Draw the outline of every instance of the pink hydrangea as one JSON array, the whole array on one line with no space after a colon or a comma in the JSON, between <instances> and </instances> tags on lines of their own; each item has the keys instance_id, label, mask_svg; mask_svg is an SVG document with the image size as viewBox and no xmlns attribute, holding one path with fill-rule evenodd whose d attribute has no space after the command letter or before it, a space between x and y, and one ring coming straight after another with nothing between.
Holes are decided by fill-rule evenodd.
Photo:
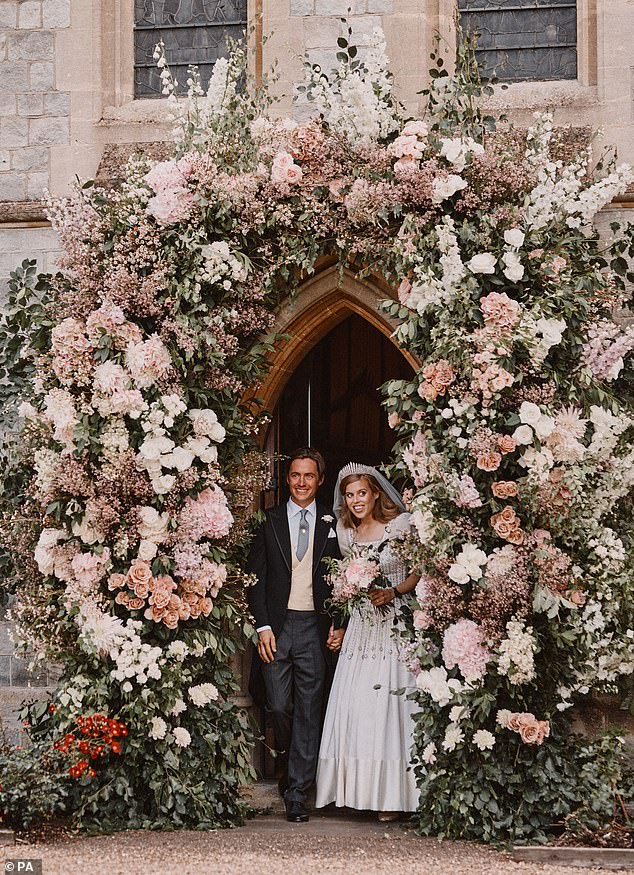
<instances>
[{"instance_id":1,"label":"pink hydrangea","mask_svg":"<svg viewBox=\"0 0 634 875\"><path fill-rule=\"evenodd\" d=\"M71 566L76 582L82 587L90 587L97 583L103 576L107 565L110 559L110 551L106 546L100 555L89 553L79 553L72 558Z\"/></svg>"},{"instance_id":2,"label":"pink hydrangea","mask_svg":"<svg viewBox=\"0 0 634 875\"><path fill-rule=\"evenodd\" d=\"M153 333L146 341L129 344L126 353L126 364L136 384L141 388L146 388L154 384L167 374L171 366L171 358L169 352L158 335Z\"/></svg>"},{"instance_id":3,"label":"pink hydrangea","mask_svg":"<svg viewBox=\"0 0 634 875\"><path fill-rule=\"evenodd\" d=\"M181 168L177 162L171 160L158 163L145 177L147 184L155 191L155 196L149 199L146 210L162 225L170 225L187 219L191 214L194 204L194 197L187 187L187 178L182 170L187 169L185 165Z\"/></svg>"},{"instance_id":4,"label":"pink hydrangea","mask_svg":"<svg viewBox=\"0 0 634 875\"><path fill-rule=\"evenodd\" d=\"M186 503L179 516L179 539L195 542L205 537L212 538L222 538L228 534L233 523L233 517L227 505L227 499L223 491L217 486L213 488L207 488L194 500L188 496Z\"/></svg>"},{"instance_id":5,"label":"pink hydrangea","mask_svg":"<svg viewBox=\"0 0 634 875\"><path fill-rule=\"evenodd\" d=\"M465 680L479 680L484 676L487 663L491 657L489 650L482 644L482 631L480 626L472 620L462 619L447 628L443 637L442 657L447 670L457 666Z\"/></svg>"},{"instance_id":6,"label":"pink hydrangea","mask_svg":"<svg viewBox=\"0 0 634 875\"><path fill-rule=\"evenodd\" d=\"M509 330L515 327L520 317L522 307L505 293L492 292L480 298L481 309L486 324L499 330Z\"/></svg>"}]
</instances>

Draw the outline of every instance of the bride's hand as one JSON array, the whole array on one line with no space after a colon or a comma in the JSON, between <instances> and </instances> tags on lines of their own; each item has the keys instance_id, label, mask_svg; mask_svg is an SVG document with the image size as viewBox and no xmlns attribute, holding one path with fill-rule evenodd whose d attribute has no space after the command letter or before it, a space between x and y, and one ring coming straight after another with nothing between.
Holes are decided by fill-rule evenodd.
<instances>
[{"instance_id":1,"label":"bride's hand","mask_svg":"<svg viewBox=\"0 0 634 875\"><path fill-rule=\"evenodd\" d=\"M342 644L345 633L344 629L335 629L331 625L326 644L327 648L335 653L341 649Z\"/></svg>"},{"instance_id":2,"label":"bride's hand","mask_svg":"<svg viewBox=\"0 0 634 875\"><path fill-rule=\"evenodd\" d=\"M395 591L394 587L378 588L369 591L369 597L374 607L379 607L383 605L391 603L395 597Z\"/></svg>"}]
</instances>

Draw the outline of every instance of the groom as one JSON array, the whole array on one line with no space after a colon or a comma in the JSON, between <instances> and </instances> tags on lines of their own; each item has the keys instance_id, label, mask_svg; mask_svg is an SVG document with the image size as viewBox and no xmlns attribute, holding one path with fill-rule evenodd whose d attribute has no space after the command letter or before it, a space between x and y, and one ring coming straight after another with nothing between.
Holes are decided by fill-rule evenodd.
<instances>
[{"instance_id":1,"label":"groom","mask_svg":"<svg viewBox=\"0 0 634 875\"><path fill-rule=\"evenodd\" d=\"M315 778L318 753L327 650L337 651L341 645L344 630L335 630L323 604L330 594L323 557L340 558L332 510L315 502L317 491L324 479L325 465L322 455L312 448L303 448L292 453L287 478L291 498L287 503L268 510L264 521L256 531L249 554L248 570L257 577L257 582L247 590L249 606L255 620L259 639L257 649L261 661L268 706L271 712L277 747L284 751L287 763L287 777L281 783L288 821L307 822L306 795Z\"/></svg>"}]
</instances>

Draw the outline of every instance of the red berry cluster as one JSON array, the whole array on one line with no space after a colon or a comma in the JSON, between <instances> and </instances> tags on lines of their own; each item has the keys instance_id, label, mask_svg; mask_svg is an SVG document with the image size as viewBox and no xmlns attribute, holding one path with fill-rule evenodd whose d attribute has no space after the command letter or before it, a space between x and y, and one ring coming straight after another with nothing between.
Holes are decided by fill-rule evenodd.
<instances>
[{"instance_id":1,"label":"red berry cluster","mask_svg":"<svg viewBox=\"0 0 634 875\"><path fill-rule=\"evenodd\" d=\"M98 713L89 716L79 716L76 721L76 731L67 733L62 739L54 743L55 749L68 756L71 763L68 771L72 778L81 778L84 774L92 778L97 774L91 762L102 759L109 753L119 754L121 750L121 741L117 740L128 735L128 727L122 722Z\"/></svg>"}]
</instances>

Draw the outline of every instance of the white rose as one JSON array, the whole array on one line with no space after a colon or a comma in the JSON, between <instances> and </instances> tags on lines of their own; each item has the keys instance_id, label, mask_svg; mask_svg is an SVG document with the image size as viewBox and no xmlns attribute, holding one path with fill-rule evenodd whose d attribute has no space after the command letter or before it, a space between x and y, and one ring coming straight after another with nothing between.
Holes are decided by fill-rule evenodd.
<instances>
[{"instance_id":1,"label":"white rose","mask_svg":"<svg viewBox=\"0 0 634 875\"><path fill-rule=\"evenodd\" d=\"M520 282L524 275L524 268L517 254L513 251L504 253L503 258L504 264L506 265L503 271L504 275L512 282Z\"/></svg>"},{"instance_id":2,"label":"white rose","mask_svg":"<svg viewBox=\"0 0 634 875\"><path fill-rule=\"evenodd\" d=\"M206 464L216 463L218 456L217 447L210 445L209 438L205 437L197 438L189 437L184 445L188 449L203 462Z\"/></svg>"},{"instance_id":3,"label":"white rose","mask_svg":"<svg viewBox=\"0 0 634 875\"><path fill-rule=\"evenodd\" d=\"M138 533L142 539L149 539L159 544L165 537L170 519L168 512L159 513L155 508L148 506L141 506L138 510L139 522L137 526Z\"/></svg>"},{"instance_id":4,"label":"white rose","mask_svg":"<svg viewBox=\"0 0 634 875\"><path fill-rule=\"evenodd\" d=\"M163 475L152 480L152 486L156 495L161 495L169 493L175 484L176 478L172 475Z\"/></svg>"},{"instance_id":5,"label":"white rose","mask_svg":"<svg viewBox=\"0 0 634 875\"><path fill-rule=\"evenodd\" d=\"M174 467L180 472L187 470L190 468L194 460L194 453L190 450L183 447L176 446L171 455Z\"/></svg>"},{"instance_id":6,"label":"white rose","mask_svg":"<svg viewBox=\"0 0 634 875\"><path fill-rule=\"evenodd\" d=\"M464 565L457 563L453 563L448 570L448 575L451 580L461 585L464 585L468 583L470 579L470 575Z\"/></svg>"},{"instance_id":7,"label":"white rose","mask_svg":"<svg viewBox=\"0 0 634 875\"><path fill-rule=\"evenodd\" d=\"M175 445L174 441L165 436L150 436L145 439L139 448L139 453L145 461L161 461L161 456L169 454L174 449Z\"/></svg>"},{"instance_id":8,"label":"white rose","mask_svg":"<svg viewBox=\"0 0 634 875\"><path fill-rule=\"evenodd\" d=\"M154 541L148 540L141 540L139 545L138 554L138 558L146 562L150 561L157 555L158 549L157 545Z\"/></svg>"},{"instance_id":9,"label":"white rose","mask_svg":"<svg viewBox=\"0 0 634 875\"><path fill-rule=\"evenodd\" d=\"M523 245L525 238L525 233L518 228L513 228L504 232L504 239L507 244L515 248L519 248Z\"/></svg>"},{"instance_id":10,"label":"white rose","mask_svg":"<svg viewBox=\"0 0 634 875\"><path fill-rule=\"evenodd\" d=\"M432 201L437 204L451 197L458 191L467 187L468 183L461 177L451 173L446 179L436 179L433 184Z\"/></svg>"},{"instance_id":11,"label":"white rose","mask_svg":"<svg viewBox=\"0 0 634 875\"><path fill-rule=\"evenodd\" d=\"M187 747L191 742L191 736L189 732L183 727L177 727L172 730L173 734L174 740L177 746L182 747Z\"/></svg>"},{"instance_id":12,"label":"white rose","mask_svg":"<svg viewBox=\"0 0 634 875\"><path fill-rule=\"evenodd\" d=\"M34 551L34 557L40 572L45 576L53 574L55 565L54 560L53 549L61 539L66 537L66 533L63 529L45 528L41 533Z\"/></svg>"},{"instance_id":13,"label":"white rose","mask_svg":"<svg viewBox=\"0 0 634 875\"><path fill-rule=\"evenodd\" d=\"M544 340L548 342L550 346L556 345L561 342L563 332L567 329L567 324L565 320L549 319L541 317L535 324L537 332L541 334Z\"/></svg>"},{"instance_id":14,"label":"white rose","mask_svg":"<svg viewBox=\"0 0 634 875\"><path fill-rule=\"evenodd\" d=\"M486 252L473 256L467 264L472 273L481 274L494 274L497 261L496 257L492 253Z\"/></svg>"},{"instance_id":15,"label":"white rose","mask_svg":"<svg viewBox=\"0 0 634 875\"><path fill-rule=\"evenodd\" d=\"M537 423L542 416L542 412L538 405L532 402L524 401L521 405L519 412L519 416L520 420L523 424L527 424L533 426Z\"/></svg>"},{"instance_id":16,"label":"white rose","mask_svg":"<svg viewBox=\"0 0 634 875\"><path fill-rule=\"evenodd\" d=\"M440 154L450 163L454 165L459 172L465 167L465 149L464 144L461 138L443 138L441 141L442 145Z\"/></svg>"},{"instance_id":17,"label":"white rose","mask_svg":"<svg viewBox=\"0 0 634 875\"><path fill-rule=\"evenodd\" d=\"M513 437L518 445L528 445L532 443L533 439L533 431L529 425L521 425L514 430Z\"/></svg>"},{"instance_id":18,"label":"white rose","mask_svg":"<svg viewBox=\"0 0 634 875\"><path fill-rule=\"evenodd\" d=\"M551 416L543 415L534 425L533 427L539 439L542 440L549 436L553 431L555 427L555 421Z\"/></svg>"}]
</instances>

